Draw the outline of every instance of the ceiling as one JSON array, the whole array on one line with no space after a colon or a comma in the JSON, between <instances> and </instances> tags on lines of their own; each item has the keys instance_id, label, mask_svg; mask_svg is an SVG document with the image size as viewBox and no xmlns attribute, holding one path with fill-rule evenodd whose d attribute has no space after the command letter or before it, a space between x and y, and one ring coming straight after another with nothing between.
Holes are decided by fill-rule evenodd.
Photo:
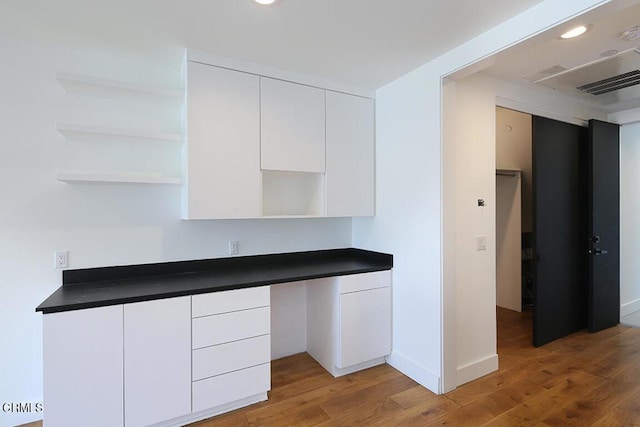
<instances>
[{"instance_id":1,"label":"ceiling","mask_svg":"<svg viewBox=\"0 0 640 427\"><path fill-rule=\"evenodd\" d=\"M619 36L624 30L633 26L640 26L640 0L613 0L610 4L544 33L520 45L497 56L493 65L482 72L501 79L542 90L555 90L547 88L555 82L547 78L553 68L560 74L554 81L570 80L571 75L578 76L595 67L584 66L601 60L599 67L603 65L606 57L603 53L614 50L622 53L640 47L640 39L629 41L621 40ZM562 88L555 86L558 91L576 96L607 112L615 112L640 107L640 92L637 87L625 89L631 96L619 96L615 102L611 102L611 95L587 96L579 96L574 88ZM590 26L589 32L575 39L564 40L559 37L563 32L579 24ZM579 70L562 72L562 69L573 70Z\"/></svg>"},{"instance_id":2,"label":"ceiling","mask_svg":"<svg viewBox=\"0 0 640 427\"><path fill-rule=\"evenodd\" d=\"M186 47L369 89L376 89L542 1L534 0L282 0L274 6L262 7L249 0L18 0L0 0L0 35L72 46L89 46L139 50L172 47ZM497 74L506 70L496 69Z\"/></svg>"}]
</instances>

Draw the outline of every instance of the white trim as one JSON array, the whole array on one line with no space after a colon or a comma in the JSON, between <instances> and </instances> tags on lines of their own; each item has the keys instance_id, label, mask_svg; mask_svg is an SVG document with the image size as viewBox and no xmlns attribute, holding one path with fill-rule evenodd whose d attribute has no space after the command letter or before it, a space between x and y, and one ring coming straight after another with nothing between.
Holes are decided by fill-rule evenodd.
<instances>
[{"instance_id":1,"label":"white trim","mask_svg":"<svg viewBox=\"0 0 640 427\"><path fill-rule=\"evenodd\" d=\"M436 394L440 394L440 377L425 367L417 363L394 351L392 351L391 355L387 357L387 363L396 369Z\"/></svg>"},{"instance_id":2,"label":"white trim","mask_svg":"<svg viewBox=\"0 0 640 427\"><path fill-rule=\"evenodd\" d=\"M640 311L640 298L635 300L627 303L621 304L620 309L620 317L623 317L629 315L638 311Z\"/></svg>"},{"instance_id":3,"label":"white trim","mask_svg":"<svg viewBox=\"0 0 640 427\"><path fill-rule=\"evenodd\" d=\"M636 108L634 109L617 112L610 113L608 116L608 121L621 125L629 124L637 122L640 122L640 108Z\"/></svg>"},{"instance_id":4,"label":"white trim","mask_svg":"<svg viewBox=\"0 0 640 427\"><path fill-rule=\"evenodd\" d=\"M180 417L154 424L149 427L179 427L199 421L209 418L260 402L268 400L267 392L259 394L235 401L228 404L222 405L216 407L193 413Z\"/></svg>"},{"instance_id":5,"label":"white trim","mask_svg":"<svg viewBox=\"0 0 640 427\"><path fill-rule=\"evenodd\" d=\"M229 69L287 81L348 94L369 98L375 98L375 90L332 81L300 73L292 72L272 67L236 59L224 56L212 54L192 49L186 49L186 56L187 61L195 62Z\"/></svg>"},{"instance_id":6,"label":"white trim","mask_svg":"<svg viewBox=\"0 0 640 427\"><path fill-rule=\"evenodd\" d=\"M551 119L584 127L588 126L588 121L584 119L559 113L554 112L538 107L534 105L519 101L506 98L500 96L496 96L496 106L521 112L537 116L545 117Z\"/></svg>"},{"instance_id":7,"label":"white trim","mask_svg":"<svg viewBox=\"0 0 640 427\"><path fill-rule=\"evenodd\" d=\"M457 374L458 386L476 379L498 370L498 354L494 354L485 358L457 368Z\"/></svg>"},{"instance_id":8,"label":"white trim","mask_svg":"<svg viewBox=\"0 0 640 427\"><path fill-rule=\"evenodd\" d=\"M376 366L384 364L386 361L384 357L380 357L372 360L354 365L344 368L339 368L335 366L330 366L328 370L335 378L342 376L366 369Z\"/></svg>"}]
</instances>

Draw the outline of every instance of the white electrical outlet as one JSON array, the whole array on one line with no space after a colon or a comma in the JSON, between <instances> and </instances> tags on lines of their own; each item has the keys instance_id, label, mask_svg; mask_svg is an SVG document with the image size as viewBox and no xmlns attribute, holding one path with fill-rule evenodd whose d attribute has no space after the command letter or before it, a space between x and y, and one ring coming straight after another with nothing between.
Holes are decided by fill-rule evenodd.
<instances>
[{"instance_id":1,"label":"white electrical outlet","mask_svg":"<svg viewBox=\"0 0 640 427\"><path fill-rule=\"evenodd\" d=\"M54 254L54 267L57 268L67 268L68 266L68 251L55 251Z\"/></svg>"},{"instance_id":2,"label":"white electrical outlet","mask_svg":"<svg viewBox=\"0 0 640 427\"><path fill-rule=\"evenodd\" d=\"M229 241L229 255L235 255L239 254L239 241Z\"/></svg>"}]
</instances>

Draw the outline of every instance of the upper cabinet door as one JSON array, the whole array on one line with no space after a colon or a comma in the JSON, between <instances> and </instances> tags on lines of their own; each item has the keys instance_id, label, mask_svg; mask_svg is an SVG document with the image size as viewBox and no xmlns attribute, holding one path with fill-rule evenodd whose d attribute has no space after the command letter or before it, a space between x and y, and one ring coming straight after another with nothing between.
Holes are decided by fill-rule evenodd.
<instances>
[{"instance_id":1,"label":"upper cabinet door","mask_svg":"<svg viewBox=\"0 0 640 427\"><path fill-rule=\"evenodd\" d=\"M187 94L187 140L185 148L186 182L183 192L183 219L240 218L253 218L261 216L260 127L259 77L254 75L188 61Z\"/></svg>"},{"instance_id":2,"label":"upper cabinet door","mask_svg":"<svg viewBox=\"0 0 640 427\"><path fill-rule=\"evenodd\" d=\"M326 96L326 209L327 216L342 216L349 217L374 215L374 103L372 99L327 91Z\"/></svg>"},{"instance_id":3,"label":"upper cabinet door","mask_svg":"<svg viewBox=\"0 0 640 427\"><path fill-rule=\"evenodd\" d=\"M325 90L268 78L261 78L261 166L263 170L269 170L325 173Z\"/></svg>"}]
</instances>

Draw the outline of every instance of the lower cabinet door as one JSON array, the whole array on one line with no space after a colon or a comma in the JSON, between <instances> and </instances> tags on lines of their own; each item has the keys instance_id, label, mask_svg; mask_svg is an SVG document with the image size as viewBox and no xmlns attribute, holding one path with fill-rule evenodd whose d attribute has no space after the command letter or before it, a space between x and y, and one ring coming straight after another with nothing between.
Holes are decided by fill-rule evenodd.
<instances>
[{"instance_id":1,"label":"lower cabinet door","mask_svg":"<svg viewBox=\"0 0 640 427\"><path fill-rule=\"evenodd\" d=\"M128 304L124 305L124 412L125 427L145 426L185 415L191 413L191 296L181 297Z\"/></svg>"},{"instance_id":2,"label":"lower cabinet door","mask_svg":"<svg viewBox=\"0 0 640 427\"><path fill-rule=\"evenodd\" d=\"M340 295L340 309L338 351L336 364L338 368L345 368L389 355L391 348L391 287L381 288L349 293Z\"/></svg>"},{"instance_id":3,"label":"lower cabinet door","mask_svg":"<svg viewBox=\"0 0 640 427\"><path fill-rule=\"evenodd\" d=\"M123 425L123 394L122 361L123 305L78 310L43 315L43 359L44 425L49 427L89 426L102 427L117 427Z\"/></svg>"}]
</instances>

